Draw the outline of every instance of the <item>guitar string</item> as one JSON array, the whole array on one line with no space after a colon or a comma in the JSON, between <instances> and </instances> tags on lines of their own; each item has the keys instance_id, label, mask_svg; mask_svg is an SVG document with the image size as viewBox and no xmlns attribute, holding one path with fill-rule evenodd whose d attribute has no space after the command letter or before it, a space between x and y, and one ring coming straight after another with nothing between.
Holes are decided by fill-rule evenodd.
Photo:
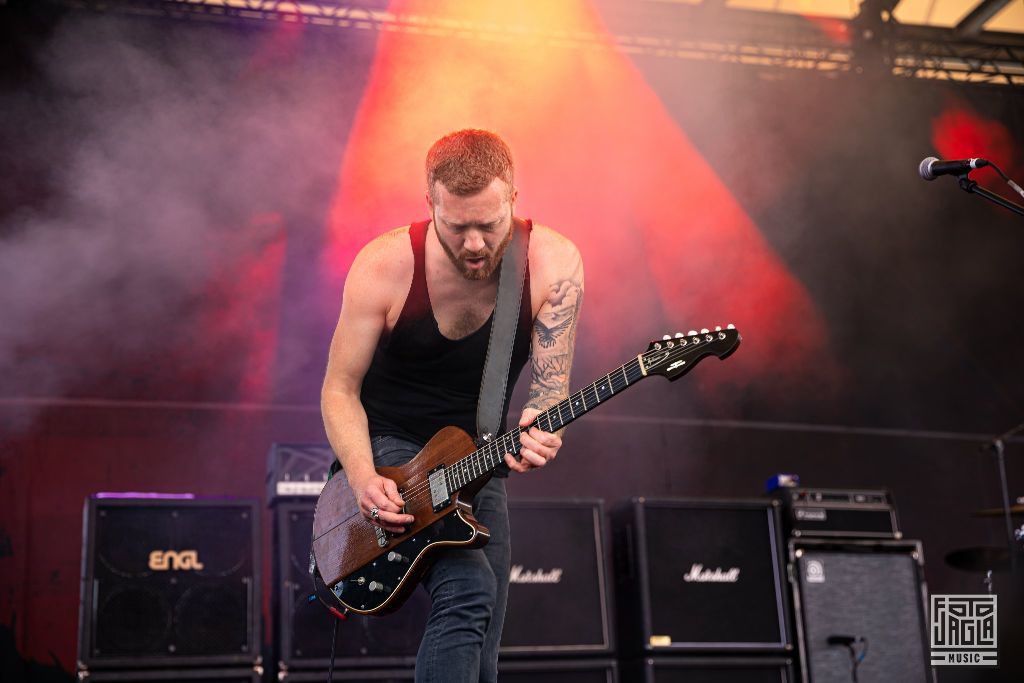
<instances>
[{"instance_id":1,"label":"guitar string","mask_svg":"<svg viewBox=\"0 0 1024 683\"><path fill-rule=\"evenodd\" d=\"M532 424L524 428L518 427L503 434L495 441L467 455L446 469L455 476L462 469L472 473L474 463L466 462L472 459L484 461L475 464L481 469L480 465L489 465L487 471L493 470L502 460L502 454L496 452L496 447L509 440L513 446L518 436L533 426L538 426L542 418L547 418L549 427L553 425L551 419L555 413L562 420L560 407L564 402L569 408L571 417L558 428L576 419L571 404L576 396L586 404L585 392L591 389L598 402L591 408L587 408L585 412L597 407L600 402L597 385L605 379L613 386L612 397L646 375L641 374L632 378L625 376L626 371L635 371L641 369L628 367L635 363L637 359L632 359L615 370L566 398L537 416ZM663 363L704 345L666 349L648 350L640 355L646 358L668 352ZM408 510L411 501L418 501L423 498L422 493L429 488L429 481L424 481L403 493L403 499ZM621 388L616 388L616 381L621 373L625 382ZM481 474L466 481L462 485L471 482ZM493 458L495 463L489 464Z\"/></svg>"},{"instance_id":2,"label":"guitar string","mask_svg":"<svg viewBox=\"0 0 1024 683\"><path fill-rule=\"evenodd\" d=\"M451 481L446 483L455 484L457 478L470 474L470 478L460 485L464 486L500 464L503 454L496 451L511 451L517 438L525 431L522 426L503 434L498 440L469 454L448 468ZM597 386L603 379L600 379L570 396L536 417L534 422L531 426L540 424L542 418L547 418L549 429L552 425L551 419L556 413L562 421L561 408L563 402L570 410L570 420L562 423L559 428L577 418L570 403L582 400L586 408L586 392L590 390L598 401L593 407L597 407L600 402ZM613 396L644 376L640 367L633 367L636 358L603 377L612 387ZM419 509L419 503L423 501L425 489L429 488L429 481L419 484L403 493L406 512L410 513ZM662 363L679 354L680 349L685 353L701 346L670 350ZM659 349L646 352L640 355L649 357L664 352ZM616 386L620 373L623 383L621 387ZM477 468L484 473L475 476L471 475ZM637 377L636 370L641 370L641 374ZM632 378L626 372L631 370Z\"/></svg>"},{"instance_id":3,"label":"guitar string","mask_svg":"<svg viewBox=\"0 0 1024 683\"><path fill-rule=\"evenodd\" d=\"M536 416L533 423L525 428L520 426L510 430L485 446L465 456L445 470L454 476L461 470L473 471L473 463L466 462L472 459L483 460L476 465L489 465L491 460L495 460L494 464L487 467L487 471L493 470L502 460L503 454L495 452L506 448L495 448L508 440L511 446L515 444L516 438L533 426L538 426L542 418L547 418L548 426L552 427L552 418L556 413L561 422L562 403L570 409L570 420L562 422L558 429L572 421L577 419L571 406L572 400L578 395L586 407L585 391L592 390L598 401L591 408L586 408L585 412L597 407L600 401L597 385L605 379L612 387L612 397L645 376L638 364L636 368L629 367L639 360L634 358L601 378L564 399L557 404ZM430 481L423 481L402 494L408 514L414 503L424 500L424 493L429 493ZM698 345L665 350L661 349L649 350L640 355L645 359L668 352L662 363L704 346ZM621 373L624 382L620 388L616 388L616 381ZM641 374L631 378L625 374L628 370L635 374L636 370L641 370ZM468 484L481 474L466 481L462 485ZM375 526L370 520L366 520L370 526Z\"/></svg>"},{"instance_id":4,"label":"guitar string","mask_svg":"<svg viewBox=\"0 0 1024 683\"><path fill-rule=\"evenodd\" d=\"M522 447L515 445L519 436L533 426L541 426L546 419L548 429L553 432L577 418L570 404L575 401L583 400L586 406L585 394L589 389L598 401L591 407L596 407L600 402L598 384L605 382L612 387L612 395L618 393L643 377L643 373L637 374L639 367L635 359L575 393L537 416L532 424L526 427L517 427L502 435L496 440L462 458L447 469L448 478L455 489L461 488L457 483L458 479L469 478L460 485L463 486L490 471L500 463L505 452L513 452ZM422 482L402 494L408 507L410 502L419 502L423 497L423 493L429 486L429 482ZM569 407L569 419L565 419L562 412ZM557 415L559 427L553 427ZM481 474L473 474L479 470Z\"/></svg>"},{"instance_id":5,"label":"guitar string","mask_svg":"<svg viewBox=\"0 0 1024 683\"><path fill-rule=\"evenodd\" d=\"M642 373L637 375L638 368L628 368L636 363L635 358L587 387L575 393L537 416L531 426L540 422L542 418L547 418L548 426L552 428L554 416L559 413L558 420L562 420L560 405L569 402L577 393L581 396L586 389L594 389L596 396L596 386L605 379L612 388L612 395L627 388L633 383L643 377ZM462 463L472 458L483 461L479 465L487 464L494 459L494 464L488 468L488 472L501 462L502 451L513 448L516 438L529 428L517 427L502 435L496 440L469 454L446 469L446 473L457 474L459 470L467 470L471 465ZM433 509L429 502L429 480L420 483L403 493L407 515L420 508L418 504L427 500L429 504L423 507ZM454 486L454 475L449 482L456 491L460 487ZM473 477L461 485L464 486L477 477ZM632 369L632 379L625 374ZM572 418L561 423L564 425L576 418ZM368 519L367 524L374 526ZM570 417L573 412L570 406Z\"/></svg>"},{"instance_id":6,"label":"guitar string","mask_svg":"<svg viewBox=\"0 0 1024 683\"><path fill-rule=\"evenodd\" d=\"M620 374L624 375L628 367L637 359L633 360L584 388L538 415L532 424L525 428L520 426L508 431L496 440L469 454L452 465L446 470L455 474L461 469L472 468L472 463L461 464L470 459L484 460L482 464L488 464L491 459L495 460L494 465L488 468L488 471L501 462L502 453L496 452L514 446L517 438L530 427L538 425L543 418L547 418L548 426L553 426L552 420L555 414L562 412L558 408L564 403L568 403L578 393L582 399L583 392L589 389L594 389L596 395L596 387L602 380L606 380L613 388L613 395L626 388L639 379L624 377L621 388L616 387L616 380ZM424 481L403 493L403 498L408 506L410 500L415 500L422 497L421 493L429 488L429 481ZM496 448L508 442L507 448ZM562 420L561 414L557 419ZM567 424L570 420L561 423Z\"/></svg>"}]
</instances>

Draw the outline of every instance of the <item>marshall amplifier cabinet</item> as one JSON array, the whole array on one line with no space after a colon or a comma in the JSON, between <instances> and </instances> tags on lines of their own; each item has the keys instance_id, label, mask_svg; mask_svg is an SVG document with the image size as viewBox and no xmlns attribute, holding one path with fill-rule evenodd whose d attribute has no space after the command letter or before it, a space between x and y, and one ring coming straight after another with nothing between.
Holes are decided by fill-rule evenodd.
<instances>
[{"instance_id":1,"label":"marshall amplifier cabinet","mask_svg":"<svg viewBox=\"0 0 1024 683\"><path fill-rule=\"evenodd\" d=\"M275 659L282 673L292 669L315 669L326 670L330 663L331 641L336 620L319 601L308 599L313 590L309 572L310 554L315 498L303 500L281 501L274 508L274 574L272 604ZM426 590L416 589L399 611L384 617L369 617L352 614L338 624L336 658L339 667L381 666L399 668L413 665L429 612L430 602Z\"/></svg>"},{"instance_id":2,"label":"marshall amplifier cabinet","mask_svg":"<svg viewBox=\"0 0 1024 683\"><path fill-rule=\"evenodd\" d=\"M326 482L328 471L335 458L334 453L328 444L273 444L269 450L266 480L268 505L272 505L280 500L297 499L317 499Z\"/></svg>"},{"instance_id":3,"label":"marshall amplifier cabinet","mask_svg":"<svg viewBox=\"0 0 1024 683\"><path fill-rule=\"evenodd\" d=\"M611 653L613 647L606 579L607 574L603 533L603 506L600 500L509 500L512 552L508 605L500 649L502 656L519 655L525 656Z\"/></svg>"},{"instance_id":4,"label":"marshall amplifier cabinet","mask_svg":"<svg viewBox=\"0 0 1024 683\"><path fill-rule=\"evenodd\" d=\"M260 579L258 511L256 500L200 498L160 494L98 494L87 499L84 508L84 528L81 595L79 619L79 670L90 670L117 667L129 668L259 664L260 648Z\"/></svg>"},{"instance_id":5,"label":"marshall amplifier cabinet","mask_svg":"<svg viewBox=\"0 0 1024 683\"><path fill-rule=\"evenodd\" d=\"M780 657L653 657L630 663L628 668L629 680L645 683L795 683L792 660Z\"/></svg>"},{"instance_id":6,"label":"marshall amplifier cabinet","mask_svg":"<svg viewBox=\"0 0 1024 683\"><path fill-rule=\"evenodd\" d=\"M802 680L815 683L845 683L858 678L863 681L899 681L903 683L934 683L934 671L930 668L926 624L926 591L923 575L923 554L920 542L909 541L793 539L789 543L790 567L800 655ZM843 642L849 643L860 660L855 676L852 670L850 650Z\"/></svg>"},{"instance_id":7,"label":"marshall amplifier cabinet","mask_svg":"<svg viewBox=\"0 0 1024 683\"><path fill-rule=\"evenodd\" d=\"M793 488L781 488L774 494L782 500L787 533L792 537L847 538L880 538L897 539L901 538L895 507L890 493L885 490L860 490Z\"/></svg>"},{"instance_id":8,"label":"marshall amplifier cabinet","mask_svg":"<svg viewBox=\"0 0 1024 683\"><path fill-rule=\"evenodd\" d=\"M618 667L614 660L601 658L587 659L539 660L499 661L499 680L503 683L615 683L618 679Z\"/></svg>"},{"instance_id":9,"label":"marshall amplifier cabinet","mask_svg":"<svg viewBox=\"0 0 1024 683\"><path fill-rule=\"evenodd\" d=\"M781 544L778 502L765 500L659 499L638 498L616 510L613 516L615 531L616 590L622 627L620 644L626 653L689 651L747 651L786 652L792 649L789 631L788 600Z\"/></svg>"}]
</instances>

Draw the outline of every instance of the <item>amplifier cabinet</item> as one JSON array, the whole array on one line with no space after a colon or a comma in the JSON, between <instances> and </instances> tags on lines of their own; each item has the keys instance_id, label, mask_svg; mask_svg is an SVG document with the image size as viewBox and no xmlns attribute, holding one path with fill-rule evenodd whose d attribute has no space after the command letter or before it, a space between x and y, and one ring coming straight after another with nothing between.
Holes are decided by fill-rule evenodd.
<instances>
[{"instance_id":1,"label":"amplifier cabinet","mask_svg":"<svg viewBox=\"0 0 1024 683\"><path fill-rule=\"evenodd\" d=\"M93 670L113 667L134 668L258 664L260 660L259 615L260 611L259 510L255 499L140 497L135 494L101 494L85 500L81 596L79 616L79 669Z\"/></svg>"},{"instance_id":2,"label":"amplifier cabinet","mask_svg":"<svg viewBox=\"0 0 1024 683\"><path fill-rule=\"evenodd\" d=\"M881 490L819 489L796 488L792 489L780 489L776 494L782 501L785 527L791 537L852 538L869 538L900 539L902 534L899 528L897 513L890 492Z\"/></svg>"},{"instance_id":3,"label":"amplifier cabinet","mask_svg":"<svg viewBox=\"0 0 1024 683\"><path fill-rule=\"evenodd\" d=\"M765 499L652 499L636 498L613 513L616 568L616 590L622 627L620 643L625 654L683 651L743 651L786 652L792 650L789 628L788 598L780 536L779 502Z\"/></svg>"},{"instance_id":4,"label":"amplifier cabinet","mask_svg":"<svg viewBox=\"0 0 1024 683\"><path fill-rule=\"evenodd\" d=\"M860 681L899 681L903 683L934 683L934 670L930 667L926 621L927 599L923 571L923 552L919 541L834 541L803 539L789 541L789 552L802 678L806 683L847 683L853 679L849 651L845 646L827 644L829 636L849 636L866 639L864 645L856 645L859 654L866 644L865 656L856 670Z\"/></svg>"},{"instance_id":5,"label":"amplifier cabinet","mask_svg":"<svg viewBox=\"0 0 1024 683\"><path fill-rule=\"evenodd\" d=\"M606 578L607 572L602 501L594 499L571 499L567 500L509 500L511 540L511 568L507 611L500 648L501 656L542 656L576 654L608 654L614 650Z\"/></svg>"},{"instance_id":6,"label":"amplifier cabinet","mask_svg":"<svg viewBox=\"0 0 1024 683\"><path fill-rule=\"evenodd\" d=\"M333 680L351 683L411 683L415 678L414 668L408 667L397 667L374 669L347 669L340 667L333 672ZM277 679L283 683L323 683L328 680L328 670L324 669L315 671L291 671L281 672Z\"/></svg>"},{"instance_id":7,"label":"amplifier cabinet","mask_svg":"<svg viewBox=\"0 0 1024 683\"><path fill-rule=\"evenodd\" d=\"M329 469L335 460L335 456L329 444L286 444L274 443L268 453L266 483L267 504L272 506L279 501L304 498L316 500L326 483Z\"/></svg>"},{"instance_id":8,"label":"amplifier cabinet","mask_svg":"<svg viewBox=\"0 0 1024 683\"><path fill-rule=\"evenodd\" d=\"M84 683L155 683L162 682L177 683L181 682L196 683L259 683L262 679L262 668L254 669L221 668L213 669L174 669L152 670L115 670L95 671L83 670L78 672L78 680Z\"/></svg>"},{"instance_id":9,"label":"amplifier cabinet","mask_svg":"<svg viewBox=\"0 0 1024 683\"><path fill-rule=\"evenodd\" d=\"M527 660L499 661L499 682L508 683L618 683L617 664L613 659L579 659L547 660ZM410 668L390 668L384 669L336 670L333 676L334 680L364 683L408 683L414 680L414 670ZM297 683L322 683L327 680L327 670L317 671L293 671L282 674L279 680Z\"/></svg>"},{"instance_id":10,"label":"amplifier cabinet","mask_svg":"<svg viewBox=\"0 0 1024 683\"><path fill-rule=\"evenodd\" d=\"M795 683L792 660L784 657L652 657L624 664L624 670L628 670L628 680L645 683Z\"/></svg>"},{"instance_id":11,"label":"amplifier cabinet","mask_svg":"<svg viewBox=\"0 0 1024 683\"><path fill-rule=\"evenodd\" d=\"M618 667L615 660L601 658L584 658L586 659L547 660L539 659L535 660L499 661L499 680L503 683L616 683L618 679Z\"/></svg>"},{"instance_id":12,"label":"amplifier cabinet","mask_svg":"<svg viewBox=\"0 0 1024 683\"><path fill-rule=\"evenodd\" d=\"M336 620L318 600L308 600L313 590L309 569L315 499L278 502L274 507L274 574L272 604L275 659L283 672L293 668L326 670L330 663L331 642ZM336 660L340 668L372 666L399 668L413 665L429 612L430 600L425 590L417 589L397 612L383 617L351 615L343 621L338 621Z\"/></svg>"}]
</instances>

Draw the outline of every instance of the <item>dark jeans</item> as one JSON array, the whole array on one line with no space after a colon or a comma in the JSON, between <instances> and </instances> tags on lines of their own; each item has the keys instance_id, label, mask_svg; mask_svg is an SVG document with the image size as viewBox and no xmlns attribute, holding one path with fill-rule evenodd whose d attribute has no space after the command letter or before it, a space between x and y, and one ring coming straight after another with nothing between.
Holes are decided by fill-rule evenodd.
<instances>
[{"instance_id":1,"label":"dark jeans","mask_svg":"<svg viewBox=\"0 0 1024 683\"><path fill-rule=\"evenodd\" d=\"M510 572L509 526L504 478L495 477L475 496L473 507L475 517L490 530L490 541L481 549L451 549L435 553L435 563L422 582L431 597L432 607L417 657L415 680L419 683L496 683L498 650L504 620ZM420 451L420 446L393 436L377 436L371 442L376 466L398 466L408 461Z\"/></svg>"}]
</instances>

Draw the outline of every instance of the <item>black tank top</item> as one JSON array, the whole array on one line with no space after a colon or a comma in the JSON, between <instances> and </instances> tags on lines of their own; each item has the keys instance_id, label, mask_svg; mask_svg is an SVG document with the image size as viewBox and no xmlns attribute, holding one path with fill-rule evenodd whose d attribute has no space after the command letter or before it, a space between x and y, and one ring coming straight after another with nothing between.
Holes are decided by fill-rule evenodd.
<instances>
[{"instance_id":1,"label":"black tank top","mask_svg":"<svg viewBox=\"0 0 1024 683\"><path fill-rule=\"evenodd\" d=\"M493 318L493 313L480 329L459 340L451 340L441 334L430 303L426 284L424 260L425 242L429 220L410 225L409 233L414 259L414 270L411 288L401 313L391 333L382 335L362 384L361 400L367 414L370 436L392 435L424 445L438 430L450 425L458 426L475 437L478 398ZM527 266L505 400L506 413L515 383L529 355L532 323L529 270ZM527 231L532 230L532 222L526 220ZM501 430L506 430L503 418Z\"/></svg>"}]
</instances>

